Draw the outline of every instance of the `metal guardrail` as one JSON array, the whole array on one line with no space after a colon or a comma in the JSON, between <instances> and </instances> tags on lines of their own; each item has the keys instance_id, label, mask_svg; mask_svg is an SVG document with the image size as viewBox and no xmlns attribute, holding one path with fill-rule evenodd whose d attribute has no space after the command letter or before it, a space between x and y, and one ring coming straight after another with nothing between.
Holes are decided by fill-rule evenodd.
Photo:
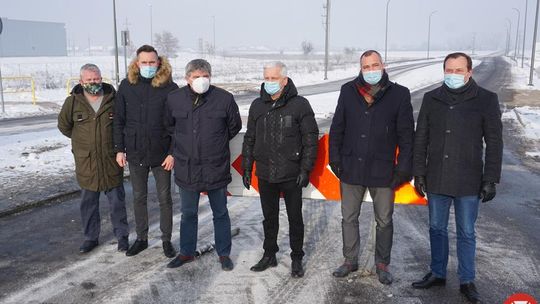
<instances>
[{"instance_id":1,"label":"metal guardrail","mask_svg":"<svg viewBox=\"0 0 540 304\"><path fill-rule=\"evenodd\" d=\"M35 81L33 77L29 76L11 76L7 77L2 77L2 81L11 80L29 80L30 82L30 90L18 90L14 92L10 92L9 90L4 89L4 93L11 93L26 92L30 92L32 95L32 104L36 106L36 100L35 89Z\"/></svg>"}]
</instances>

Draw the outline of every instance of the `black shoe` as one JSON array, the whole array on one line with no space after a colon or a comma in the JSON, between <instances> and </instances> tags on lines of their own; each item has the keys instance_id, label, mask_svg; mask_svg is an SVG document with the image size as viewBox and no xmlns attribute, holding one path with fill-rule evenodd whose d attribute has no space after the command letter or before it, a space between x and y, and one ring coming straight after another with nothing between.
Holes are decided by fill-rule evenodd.
<instances>
[{"instance_id":1,"label":"black shoe","mask_svg":"<svg viewBox=\"0 0 540 304\"><path fill-rule=\"evenodd\" d=\"M304 276L304 272L301 259L293 259L291 265L291 276L294 278L300 278Z\"/></svg>"},{"instance_id":2,"label":"black shoe","mask_svg":"<svg viewBox=\"0 0 540 304\"><path fill-rule=\"evenodd\" d=\"M256 272L260 272L265 270L270 267L276 267L277 265L277 261L275 255L273 256L263 256L263 258L255 265L250 268L250 270Z\"/></svg>"},{"instance_id":3,"label":"black shoe","mask_svg":"<svg viewBox=\"0 0 540 304\"><path fill-rule=\"evenodd\" d=\"M470 303L481 303L480 296L473 282L469 283L460 285L460 292L465 295L465 296Z\"/></svg>"},{"instance_id":4,"label":"black shoe","mask_svg":"<svg viewBox=\"0 0 540 304\"><path fill-rule=\"evenodd\" d=\"M356 263L352 263L346 262L340 266L332 273L334 277L338 277L340 278L345 277L352 272L358 271L358 264Z\"/></svg>"},{"instance_id":5,"label":"black shoe","mask_svg":"<svg viewBox=\"0 0 540 304\"><path fill-rule=\"evenodd\" d=\"M120 252L125 252L127 251L129 247L129 243L128 238L129 237L125 236L118 239L118 245L117 250Z\"/></svg>"},{"instance_id":6,"label":"black shoe","mask_svg":"<svg viewBox=\"0 0 540 304\"><path fill-rule=\"evenodd\" d=\"M167 264L167 268L176 268L181 266L187 263L194 261L194 257L192 256L188 256L178 255L177 257L172 260Z\"/></svg>"},{"instance_id":7,"label":"black shoe","mask_svg":"<svg viewBox=\"0 0 540 304\"><path fill-rule=\"evenodd\" d=\"M87 240L83 242L83 243L80 247L80 253L87 253L91 251L96 247L98 246L98 241L93 241Z\"/></svg>"},{"instance_id":8,"label":"black shoe","mask_svg":"<svg viewBox=\"0 0 540 304\"><path fill-rule=\"evenodd\" d=\"M162 243L164 255L169 258L173 258L176 256L176 252L171 242L169 241L163 241Z\"/></svg>"},{"instance_id":9,"label":"black shoe","mask_svg":"<svg viewBox=\"0 0 540 304\"><path fill-rule=\"evenodd\" d=\"M137 239L131 247L127 250L126 255L127 256L134 256L138 254L142 251L148 248L148 241L146 240L141 240Z\"/></svg>"},{"instance_id":10,"label":"black shoe","mask_svg":"<svg viewBox=\"0 0 540 304\"><path fill-rule=\"evenodd\" d=\"M234 267L234 265L232 261L229 256L221 256L220 255L219 260L221 264L222 270L227 271L231 271Z\"/></svg>"},{"instance_id":11,"label":"black shoe","mask_svg":"<svg viewBox=\"0 0 540 304\"><path fill-rule=\"evenodd\" d=\"M378 263L376 266L376 272L378 276L379 282L385 285L390 285L393 281L393 277L389 270L387 265L383 263Z\"/></svg>"},{"instance_id":12,"label":"black shoe","mask_svg":"<svg viewBox=\"0 0 540 304\"><path fill-rule=\"evenodd\" d=\"M433 286L444 286L446 283L446 279L442 278L439 278L435 277L431 272L427 274L426 274L421 281L414 282L412 283L412 287L416 289L427 289Z\"/></svg>"}]
</instances>

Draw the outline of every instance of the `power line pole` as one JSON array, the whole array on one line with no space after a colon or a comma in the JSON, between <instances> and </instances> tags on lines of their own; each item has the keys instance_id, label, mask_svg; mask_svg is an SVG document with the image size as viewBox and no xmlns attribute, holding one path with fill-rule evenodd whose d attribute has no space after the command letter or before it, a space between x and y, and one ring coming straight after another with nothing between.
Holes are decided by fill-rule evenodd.
<instances>
[{"instance_id":1,"label":"power line pole","mask_svg":"<svg viewBox=\"0 0 540 304\"><path fill-rule=\"evenodd\" d=\"M514 54L514 59L517 63L517 56L516 58L518 51L519 31L520 17L521 14L519 9L515 8L511 8L518 13L518 21L516 27L515 47Z\"/></svg>"},{"instance_id":2,"label":"power line pole","mask_svg":"<svg viewBox=\"0 0 540 304\"><path fill-rule=\"evenodd\" d=\"M533 82L534 64L536 48L537 29L538 27L538 17L540 4L540 0L537 0L536 12L535 17L534 29L533 40L532 52L531 57L530 69L529 86L533 86Z\"/></svg>"},{"instance_id":3,"label":"power line pole","mask_svg":"<svg viewBox=\"0 0 540 304\"><path fill-rule=\"evenodd\" d=\"M324 80L328 80L327 74L328 70L329 52L329 26L330 4L330 0L326 0L326 5L323 5L323 8L326 9L325 18L325 65Z\"/></svg>"}]
</instances>

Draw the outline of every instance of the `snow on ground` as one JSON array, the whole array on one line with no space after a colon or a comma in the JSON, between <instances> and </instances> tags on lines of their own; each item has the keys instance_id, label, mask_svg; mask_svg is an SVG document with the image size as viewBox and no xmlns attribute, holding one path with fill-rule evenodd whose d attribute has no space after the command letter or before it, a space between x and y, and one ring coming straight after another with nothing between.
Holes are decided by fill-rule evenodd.
<instances>
[{"instance_id":1,"label":"snow on ground","mask_svg":"<svg viewBox=\"0 0 540 304\"><path fill-rule=\"evenodd\" d=\"M13 185L17 185L21 180L33 176L51 176L69 174L73 174L74 168L74 162L71 150L71 144L69 139L61 134L57 129L50 129L50 130L6 136L0 136L0 181L4 189L8 188Z\"/></svg>"},{"instance_id":2,"label":"snow on ground","mask_svg":"<svg viewBox=\"0 0 540 304\"><path fill-rule=\"evenodd\" d=\"M528 140L532 142L536 142L540 143L540 107L523 106L521 107L517 107L505 112L502 116L504 120L510 120L520 124L522 128L520 128L523 136ZM536 158L540 158L540 146L537 144L530 146L530 151L525 152L527 156Z\"/></svg>"}]
</instances>

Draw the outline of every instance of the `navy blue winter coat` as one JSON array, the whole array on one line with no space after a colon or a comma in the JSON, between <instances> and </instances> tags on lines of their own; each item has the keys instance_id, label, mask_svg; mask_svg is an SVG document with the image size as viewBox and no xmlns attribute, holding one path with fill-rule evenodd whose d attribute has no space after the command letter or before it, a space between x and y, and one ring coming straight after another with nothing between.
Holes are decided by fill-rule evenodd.
<instances>
[{"instance_id":1,"label":"navy blue winter coat","mask_svg":"<svg viewBox=\"0 0 540 304\"><path fill-rule=\"evenodd\" d=\"M334 116L331 124L329 144L330 162L340 162L343 170L340 179L347 184L360 185L368 187L389 187L390 183L395 172L399 171L406 175L412 175L412 156L414 133L414 121L409 89L389 81L389 87L370 106L359 92L357 86L360 81L360 76L342 86ZM396 150L399 146L400 152L396 162Z\"/></svg>"},{"instance_id":2,"label":"navy blue winter coat","mask_svg":"<svg viewBox=\"0 0 540 304\"><path fill-rule=\"evenodd\" d=\"M191 191L208 191L224 187L231 182L229 141L242 129L242 123L238 107L232 94L220 88L211 85L208 91L201 95L194 93L187 85L170 93L167 100L166 125L172 138L171 151L174 158L175 181L178 186ZM194 103L195 98L199 98L195 107Z\"/></svg>"}]
</instances>

